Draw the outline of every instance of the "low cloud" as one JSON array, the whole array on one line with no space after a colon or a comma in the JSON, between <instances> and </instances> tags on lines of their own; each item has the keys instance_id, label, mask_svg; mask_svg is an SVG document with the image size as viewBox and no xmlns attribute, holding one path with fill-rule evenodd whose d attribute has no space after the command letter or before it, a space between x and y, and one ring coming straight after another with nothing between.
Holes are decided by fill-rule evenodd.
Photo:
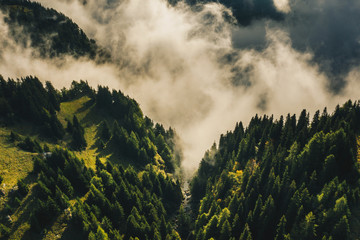
<instances>
[{"instance_id":1,"label":"low cloud","mask_svg":"<svg viewBox=\"0 0 360 240\"><path fill-rule=\"evenodd\" d=\"M275 6L278 11L285 13L289 13L291 11L289 3L289 0L273 0Z\"/></svg>"},{"instance_id":2,"label":"low cloud","mask_svg":"<svg viewBox=\"0 0 360 240\"><path fill-rule=\"evenodd\" d=\"M352 87L360 73L355 69L346 76L348 84L340 93L334 94L330 89L328 76L314 60L315 56L312 51L302 51L295 48L291 33L284 27L272 22L259 22L247 27L236 27L224 18L224 11L231 15L230 11L221 5L215 3L202 5L195 11L182 2L172 7L162 0L86 1L85 6L82 1L73 0L59 1L40 0L45 7L52 7L72 18L89 36L111 51L115 64L98 65L86 59L77 59L66 57L49 60L36 57L33 49L19 47L4 34L0 38L2 46L0 72L5 77L19 77L27 75L37 75L42 81L51 80L57 88L68 86L72 80L88 80L89 84L95 87L99 84L122 90L138 101L145 114L156 121L175 128L181 138L184 155L183 166L189 173L196 169L204 153L221 134L232 129L239 120L246 124L254 114L272 114L276 117L289 113L299 113L305 108L313 112L326 106L330 109L350 98L358 96L357 88ZM246 47L253 39L257 39L260 47L255 46ZM0 27L6 31L6 26L2 21Z\"/></svg>"}]
</instances>

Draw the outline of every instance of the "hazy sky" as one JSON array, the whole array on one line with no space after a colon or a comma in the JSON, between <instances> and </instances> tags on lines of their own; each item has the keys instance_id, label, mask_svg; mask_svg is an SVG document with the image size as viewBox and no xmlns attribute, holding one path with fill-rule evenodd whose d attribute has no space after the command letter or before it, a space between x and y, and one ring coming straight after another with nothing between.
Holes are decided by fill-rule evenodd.
<instances>
[{"instance_id":1,"label":"hazy sky","mask_svg":"<svg viewBox=\"0 0 360 240\"><path fill-rule=\"evenodd\" d=\"M91 85L95 87L100 84L121 90L137 100L146 115L159 122L176 129L182 140L181 144L184 152L183 167L190 171L196 169L204 153L221 134L234 128L236 122L243 121L246 125L254 114L273 114L277 117L282 114L293 113L299 114L306 107L312 114L318 109L323 109L326 105L331 112L335 105L344 103L349 98L357 100L359 93L358 51L360 38L358 24L360 3L354 0L314 0L310 1L298 0L277 0L273 3L286 17L281 21L274 21L266 18L254 20L247 27L235 25L224 19L225 15L231 16L231 11L220 4L211 3L195 9L181 2L174 7L169 6L165 0L87 0L86 6L80 0L40 0L43 6L53 8L65 14L80 26L88 36L95 39L98 44L110 50L117 64L99 65L85 59L76 60L70 57L49 60L36 57L33 49L24 49L16 45L7 35L7 28L3 21L0 22L0 33L1 55L0 72L4 77L18 77L26 75L37 75L42 81L51 80L57 88L69 85L72 80L88 80ZM335 71L333 67L337 59L341 59L342 69Z\"/></svg>"}]
</instances>

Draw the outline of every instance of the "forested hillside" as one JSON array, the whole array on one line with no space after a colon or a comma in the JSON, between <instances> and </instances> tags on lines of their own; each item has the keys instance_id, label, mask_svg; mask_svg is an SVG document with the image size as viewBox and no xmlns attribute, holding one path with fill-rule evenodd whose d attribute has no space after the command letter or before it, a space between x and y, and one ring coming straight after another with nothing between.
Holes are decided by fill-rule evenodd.
<instances>
[{"instance_id":1,"label":"forested hillside","mask_svg":"<svg viewBox=\"0 0 360 240\"><path fill-rule=\"evenodd\" d=\"M244 127L240 121L233 130L220 137L219 146L214 145L205 155L200 165L197 175L193 178L191 188L194 207L196 212L192 235L197 239L356 239L360 236L358 230L359 218L359 199L358 139L360 120L360 103L348 101L343 107L337 107L333 114L328 114L326 108L321 114L318 110L311 120L308 112L302 111L299 117L288 115L275 120L272 116L253 117L248 126Z\"/></svg>"},{"instance_id":2,"label":"forested hillside","mask_svg":"<svg viewBox=\"0 0 360 240\"><path fill-rule=\"evenodd\" d=\"M115 90L111 91L106 87L99 86L97 90L92 89L85 81L73 82L70 89L56 90L49 81L44 85L35 77L30 76L17 80L0 78L0 87L1 145L11 147L13 152L2 151L0 173L3 183L0 210L0 233L2 238L19 239L54 239L62 237L66 239L128 239L134 237L141 239L177 239L178 235L172 223L182 200L182 195L179 181L175 174L179 169L179 154L174 150L175 132L171 129L165 130L162 125L155 124L148 118L144 116L136 101ZM8 171L8 167L19 162L20 168L15 171ZM26 162L27 169L22 169L21 165ZM18 160L15 154L24 157Z\"/></svg>"},{"instance_id":3,"label":"forested hillside","mask_svg":"<svg viewBox=\"0 0 360 240\"><path fill-rule=\"evenodd\" d=\"M43 85L36 77L29 76L18 80L0 78L0 90L1 142L0 173L2 183L0 213L0 230L2 239L134 239L283 239L356 239L359 235L358 228L360 215L358 206L360 197L358 160L360 121L360 103L349 101L330 114L325 109L311 117L304 109L299 117L288 115L275 120L272 116L253 117L248 126L237 123L235 129L220 137L219 145L214 144L205 154L197 173L191 182L191 194L192 212L181 208L182 196L178 175L180 155L175 149L176 134L171 128L167 130L144 116L136 101L116 90L111 91L106 87L100 86L95 90L83 81L73 83L69 89L56 90L49 81Z\"/></svg>"},{"instance_id":4,"label":"forested hillside","mask_svg":"<svg viewBox=\"0 0 360 240\"><path fill-rule=\"evenodd\" d=\"M93 39L89 39L80 27L66 16L53 9L45 8L38 3L26 0L0 0L0 9L5 17L4 19L9 28L9 34L16 42L24 47L32 47L36 49L36 53L43 57L57 57L69 54L75 57L86 57L101 62L110 60L110 54L104 49L99 47Z\"/></svg>"},{"instance_id":5,"label":"forested hillside","mask_svg":"<svg viewBox=\"0 0 360 240\"><path fill-rule=\"evenodd\" d=\"M154 122L143 113L138 103L118 89L111 89L107 86L94 87L86 81L73 81L69 88L56 89L50 81L31 76L13 79L0 76L0 239L167 239L226 240L295 239L322 239L327 240L360 239L360 176L359 172L360 150L360 103L349 101L331 113L318 111L312 116L304 109L299 116L290 115L278 117L255 115L247 126L239 121L234 130L220 136L219 143L209 147L190 183L190 191L180 188L183 183L181 166L182 154L180 141L174 129ZM46 61L56 59L91 62L90 66L78 71L86 71L112 61L110 53L91 39L68 17L54 9L46 8L38 3L27 0L0 0L0 9L6 29L4 39L12 38L11 44L4 40L3 48L13 44L21 49L30 50L34 58ZM186 18L192 19L189 14L200 11L204 3L217 2L230 9L238 25L245 29L259 19L282 21L286 16L277 10L273 0L185 0L192 8L185 7ZM171 62L173 56L167 56L161 49L168 43L167 38L159 45L149 37L150 46L149 57L142 67L151 69L152 74L170 67L172 63L153 70L150 63L158 61L157 54L166 57L166 62ZM205 98L192 98L188 101L167 101L173 90L159 97L173 109ZM356 55L352 45L346 46L346 51L339 51L338 45L314 40L322 49L328 47L336 49L336 54L348 51ZM179 0L163 0L156 9L166 14ZM128 76L127 81L148 81L149 76L144 73L134 79L129 75L115 71L115 79ZM145 34L148 26L154 37L157 29L143 12L146 26L140 28ZM176 72L188 71L185 62L171 70L176 75L170 84L177 86ZM225 110L231 109L220 98L208 98ZM208 24L213 24L213 12L201 18ZM187 114L182 120L199 128L201 121L190 122ZM126 64L119 66L114 60L110 69L132 67ZM221 12L225 20L234 21L228 12ZM210 69L206 64L197 69L194 63L194 72ZM168 86L148 90L153 94L158 89L167 91ZM189 92L201 95L200 88L195 87ZM248 75L236 74L237 82ZM210 125L223 124L221 117ZM147 83L149 88L153 84L161 84L161 80ZM197 112L199 104L191 109L190 113ZM164 14L166 21L171 21L171 15ZM286 68L286 78L293 72ZM163 34L177 36L176 31ZM189 95L175 93L183 99ZM124 18L133 24L135 18ZM250 111L265 110L259 106ZM251 87L250 79L244 93ZM271 99L265 94L264 103ZM251 64L243 72L251 71ZM194 131L189 137L202 132ZM221 45L215 55L220 55ZM301 66L309 66L306 60ZM110 0L103 5L111 6ZM258 100L255 94L251 101ZM228 11L220 7L217 11ZM184 52L179 48L174 52ZM301 53L293 58L301 58Z\"/></svg>"}]
</instances>

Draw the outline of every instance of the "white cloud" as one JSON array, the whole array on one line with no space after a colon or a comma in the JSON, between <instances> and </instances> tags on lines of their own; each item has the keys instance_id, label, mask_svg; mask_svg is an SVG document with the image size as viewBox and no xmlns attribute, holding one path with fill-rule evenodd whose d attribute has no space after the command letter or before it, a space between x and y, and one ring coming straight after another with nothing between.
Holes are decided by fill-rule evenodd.
<instances>
[{"instance_id":1,"label":"white cloud","mask_svg":"<svg viewBox=\"0 0 360 240\"><path fill-rule=\"evenodd\" d=\"M273 0L275 6L278 11L285 13L289 13L291 10L289 2L289 0Z\"/></svg>"}]
</instances>

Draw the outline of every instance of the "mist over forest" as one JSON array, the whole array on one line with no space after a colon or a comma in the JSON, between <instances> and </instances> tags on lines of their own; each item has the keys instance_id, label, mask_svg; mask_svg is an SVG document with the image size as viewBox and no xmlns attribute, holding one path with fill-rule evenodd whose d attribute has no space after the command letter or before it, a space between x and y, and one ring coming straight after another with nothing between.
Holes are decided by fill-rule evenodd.
<instances>
[{"instance_id":1,"label":"mist over forest","mask_svg":"<svg viewBox=\"0 0 360 240\"><path fill-rule=\"evenodd\" d=\"M44 152L52 152L58 160L53 166L48 158L29 162L28 170L21 170L20 183L9 183L11 177L5 167L0 172L8 186L28 187L18 195L11 196L4 190L9 203L3 200L0 210L7 216L13 217L22 226L18 209L25 206L26 199L37 198L37 190L32 193L32 186L40 186L40 207L31 214L29 234L45 228L49 231L43 238L52 239L56 230L46 225L47 221L72 223L71 219L64 220L60 210L73 208L81 237L99 239L102 231L112 239L151 239L186 238L195 239L300 239L303 235L310 239L341 239L341 235L353 240L358 236L350 222L357 222L358 184L358 121L360 82L360 15L360 3L355 0L305 0L97 0L0 0L0 110L4 143L19 150L24 158ZM2 236L15 236L20 230L2 222ZM66 164L74 166L81 179L72 179ZM45 209L53 211L57 220L44 218ZM183 199L184 191L191 195L191 204ZM63 194L65 201L53 203L53 199ZM184 189L184 182L190 183L190 189ZM29 172L40 177L27 177ZM282 210L284 204L292 206ZM119 201L122 195L127 199Z\"/></svg>"},{"instance_id":2,"label":"mist over forest","mask_svg":"<svg viewBox=\"0 0 360 240\"><path fill-rule=\"evenodd\" d=\"M32 74L46 80L51 80L56 87L68 86L72 80L85 79L93 86L101 83L123 90L139 102L147 115L167 126L173 126L179 133L183 142L186 165L195 169L204 152L221 133L231 129L236 121L248 122L255 113L279 116L290 112L299 114L304 107L312 112L325 107L331 109L350 98L356 100L358 44L357 10L359 6L358 2L324 1L229 1L220 2L200 1L181 2L152 0L145 3L141 1L44 1L38 1L45 7L51 7L71 18L81 29L103 49L102 57L110 55L111 60L101 64L85 57L73 57L63 53L56 58L44 60L32 46L29 34L22 34L21 30L17 31L16 41L8 34L2 35L2 42L7 45L2 54L3 62L1 71L4 77L19 77ZM47 39L43 39L42 49L46 48ZM8 31L6 24L2 24L4 33ZM19 46L19 38L24 43Z\"/></svg>"}]
</instances>

